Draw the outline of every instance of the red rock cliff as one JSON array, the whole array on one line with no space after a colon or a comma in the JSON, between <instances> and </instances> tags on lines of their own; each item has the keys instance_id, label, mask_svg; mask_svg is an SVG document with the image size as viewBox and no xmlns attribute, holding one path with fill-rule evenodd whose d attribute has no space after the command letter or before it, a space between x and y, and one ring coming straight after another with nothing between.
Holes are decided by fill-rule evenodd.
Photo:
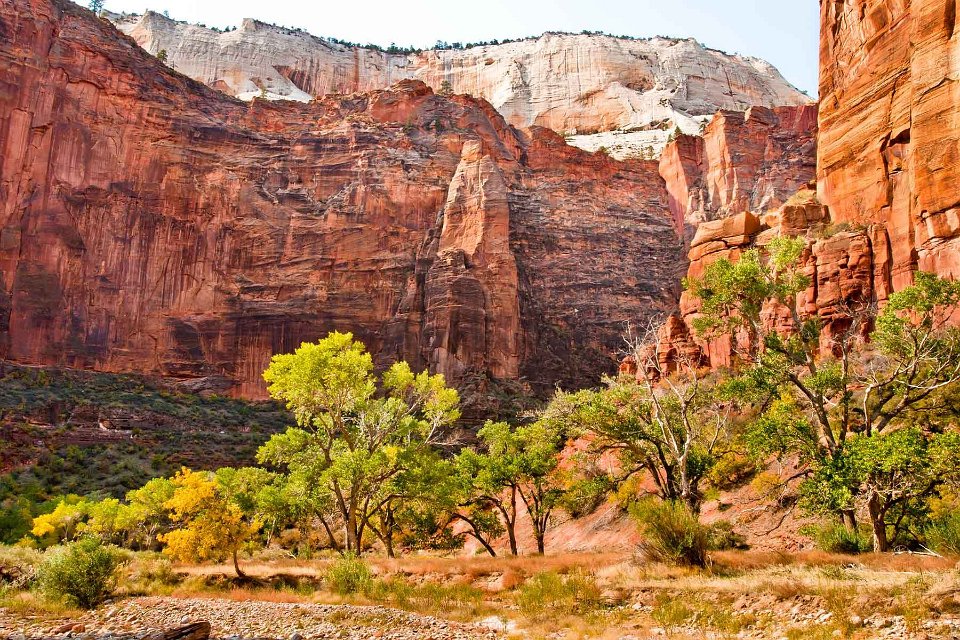
<instances>
[{"instance_id":1,"label":"red rock cliff","mask_svg":"<svg viewBox=\"0 0 960 640\"><path fill-rule=\"evenodd\" d=\"M701 224L691 244L689 275L697 276L711 262L724 257L735 259L744 249L763 245L776 234L805 235L810 239L804 266L813 284L798 302L801 313L818 315L826 321L825 343L844 321L842 307L864 301L883 303L890 292L911 284L916 269L960 277L960 45L957 37L957 0L821 0L820 96L817 175L817 194L802 192L774 215L739 214L736 219ZM698 217L730 202L741 210L764 214L752 201L732 194L725 175L749 176L755 163L728 160L732 155L723 156L718 173L702 169L709 155L707 142L684 136L664 154L661 170L667 181L673 215ZM666 329L661 350L665 358L671 349L690 348L690 323L697 311L695 301L683 297L679 315ZM714 366L730 363L730 340L700 345Z\"/></svg>"},{"instance_id":2,"label":"red rock cliff","mask_svg":"<svg viewBox=\"0 0 960 640\"><path fill-rule=\"evenodd\" d=\"M400 357L460 380L469 376L522 379L546 391L556 383L589 384L613 366L623 324L670 306L684 261L667 212L666 194L653 163L619 163L567 147L555 133L539 129L522 136L481 99L437 97L423 84L409 80L391 89L304 103L238 102L166 68L111 26L66 0L0 0L0 356L13 360L198 379L240 395L262 395L261 373L271 355L336 329L355 331L382 363Z\"/></svg>"},{"instance_id":3,"label":"red rock cliff","mask_svg":"<svg viewBox=\"0 0 960 640\"><path fill-rule=\"evenodd\" d=\"M686 225L688 237L693 235L698 224L745 211L764 211L778 209L794 192L814 178L816 162L816 104L798 107L780 107L773 109L755 107L745 112L718 112L704 130L702 136L680 135L664 149L660 162L660 172L666 183L669 194L670 209L678 225Z\"/></svg>"},{"instance_id":4,"label":"red rock cliff","mask_svg":"<svg viewBox=\"0 0 960 640\"><path fill-rule=\"evenodd\" d=\"M897 288L909 283L916 268L960 277L960 187L960 40L957 33L958 0L821 0L820 94L821 98L818 179L820 198L830 209L833 221L882 227L889 235L893 261L892 284Z\"/></svg>"}]
</instances>

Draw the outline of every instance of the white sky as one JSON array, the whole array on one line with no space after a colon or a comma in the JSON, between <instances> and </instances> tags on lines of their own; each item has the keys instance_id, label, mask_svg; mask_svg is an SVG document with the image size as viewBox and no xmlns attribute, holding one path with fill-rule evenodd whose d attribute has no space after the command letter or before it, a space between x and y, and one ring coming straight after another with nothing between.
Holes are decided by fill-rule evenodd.
<instances>
[{"instance_id":1,"label":"white sky","mask_svg":"<svg viewBox=\"0 0 960 640\"><path fill-rule=\"evenodd\" d=\"M706 45L729 52L755 56L771 61L795 85L817 96L819 8L816 0L476 0L467 3L455 0L366 0L362 2L319 0L308 2L286 0L105 0L105 8L117 12L168 11L172 18L219 27L236 26L247 17L285 26L303 28L315 35L335 37L354 42L386 45L429 47L438 40L467 42L538 35L547 30L567 31L598 30L618 35L695 37Z\"/></svg>"}]
</instances>

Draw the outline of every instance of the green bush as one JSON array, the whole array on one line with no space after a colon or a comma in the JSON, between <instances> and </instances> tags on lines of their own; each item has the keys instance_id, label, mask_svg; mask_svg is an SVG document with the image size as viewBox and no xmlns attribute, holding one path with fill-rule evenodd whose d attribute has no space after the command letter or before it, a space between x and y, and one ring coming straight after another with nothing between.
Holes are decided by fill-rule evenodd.
<instances>
[{"instance_id":1,"label":"green bush","mask_svg":"<svg viewBox=\"0 0 960 640\"><path fill-rule=\"evenodd\" d=\"M926 543L936 552L949 555L960 555L960 512L954 511L945 514L932 521L925 531Z\"/></svg>"},{"instance_id":2,"label":"green bush","mask_svg":"<svg viewBox=\"0 0 960 640\"><path fill-rule=\"evenodd\" d=\"M600 590L594 577L581 569L564 576L554 572L544 572L536 574L521 586L517 595L517 603L522 613L532 617L543 617L560 615L583 614L598 607L600 602Z\"/></svg>"},{"instance_id":3,"label":"green bush","mask_svg":"<svg viewBox=\"0 0 960 640\"><path fill-rule=\"evenodd\" d=\"M631 509L631 513L639 522L643 539L639 546L643 556L649 560L680 565L702 567L706 566L708 550L710 546L710 529L699 522L698 517L683 503L648 499L635 504Z\"/></svg>"},{"instance_id":4,"label":"green bush","mask_svg":"<svg viewBox=\"0 0 960 640\"><path fill-rule=\"evenodd\" d=\"M580 480L567 489L561 500L561 505L573 518L579 518L589 515L594 512L604 503L615 486L610 478L604 475L596 475L591 477Z\"/></svg>"},{"instance_id":5,"label":"green bush","mask_svg":"<svg viewBox=\"0 0 960 640\"><path fill-rule=\"evenodd\" d=\"M839 523L817 527L807 533L811 533L818 548L831 553L856 554L872 551L872 537L868 530L862 528L857 530L851 530Z\"/></svg>"},{"instance_id":6,"label":"green bush","mask_svg":"<svg viewBox=\"0 0 960 640\"><path fill-rule=\"evenodd\" d=\"M66 546L49 550L38 570L37 578L41 591L50 596L64 599L71 604L87 609L94 608L112 595L116 587L117 570L122 561L121 556L115 548L103 545L97 538L85 538L79 541Z\"/></svg>"},{"instance_id":7,"label":"green bush","mask_svg":"<svg viewBox=\"0 0 960 640\"><path fill-rule=\"evenodd\" d=\"M335 561L328 569L325 576L327 584L330 590L339 595L349 595L366 591L372 586L372 576L369 568L365 562L356 555L348 553Z\"/></svg>"}]
</instances>

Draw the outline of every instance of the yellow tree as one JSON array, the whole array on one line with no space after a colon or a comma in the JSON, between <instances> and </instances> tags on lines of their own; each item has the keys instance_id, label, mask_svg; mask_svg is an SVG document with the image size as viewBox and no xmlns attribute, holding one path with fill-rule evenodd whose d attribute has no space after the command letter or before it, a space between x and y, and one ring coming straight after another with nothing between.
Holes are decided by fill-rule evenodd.
<instances>
[{"instance_id":1,"label":"yellow tree","mask_svg":"<svg viewBox=\"0 0 960 640\"><path fill-rule=\"evenodd\" d=\"M225 497L212 472L195 472L184 468L173 479L175 489L173 495L164 505L170 512L170 517L179 527L157 538L166 545L163 552L175 560L186 562L211 560L220 561L231 558L238 577L246 577L239 567L238 552L243 546L253 541L260 527L259 522L245 520L241 509Z\"/></svg>"}]
</instances>

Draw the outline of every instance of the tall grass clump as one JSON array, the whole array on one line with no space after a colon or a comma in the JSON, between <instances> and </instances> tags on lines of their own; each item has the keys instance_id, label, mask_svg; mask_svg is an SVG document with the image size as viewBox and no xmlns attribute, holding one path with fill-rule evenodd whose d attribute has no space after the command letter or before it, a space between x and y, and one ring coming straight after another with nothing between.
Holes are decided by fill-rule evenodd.
<instances>
[{"instance_id":1,"label":"tall grass clump","mask_svg":"<svg viewBox=\"0 0 960 640\"><path fill-rule=\"evenodd\" d=\"M116 588L117 571L123 559L116 549L105 545L97 538L85 538L65 546L48 550L37 572L37 581L41 591L47 596L65 600L70 604L85 609L93 609L113 595Z\"/></svg>"},{"instance_id":2,"label":"tall grass clump","mask_svg":"<svg viewBox=\"0 0 960 640\"><path fill-rule=\"evenodd\" d=\"M372 574L367 564L356 555L348 553L335 561L328 569L325 576L328 587L334 593L343 596L365 592L372 586Z\"/></svg>"},{"instance_id":3,"label":"tall grass clump","mask_svg":"<svg viewBox=\"0 0 960 640\"><path fill-rule=\"evenodd\" d=\"M960 555L960 512L950 511L935 519L929 524L925 531L925 537L928 545L938 553L948 555Z\"/></svg>"},{"instance_id":4,"label":"tall grass clump","mask_svg":"<svg viewBox=\"0 0 960 640\"><path fill-rule=\"evenodd\" d=\"M30 548L11 546L0 546L0 590L18 591L29 588L34 580L38 566L42 560L42 553Z\"/></svg>"},{"instance_id":5,"label":"tall grass clump","mask_svg":"<svg viewBox=\"0 0 960 640\"><path fill-rule=\"evenodd\" d=\"M705 567L707 562L707 553L710 547L710 531L686 505L676 502L648 499L632 505L631 513L640 525L642 538L639 549L644 558L652 561L685 566Z\"/></svg>"},{"instance_id":6,"label":"tall grass clump","mask_svg":"<svg viewBox=\"0 0 960 640\"><path fill-rule=\"evenodd\" d=\"M839 523L835 523L814 528L811 533L818 548L831 553L856 554L865 553L871 551L873 547L871 534L865 529L852 530Z\"/></svg>"},{"instance_id":7,"label":"tall grass clump","mask_svg":"<svg viewBox=\"0 0 960 640\"><path fill-rule=\"evenodd\" d=\"M538 573L532 577L519 588L516 598L519 609L526 616L537 618L562 615L583 614L597 608L600 602L600 590L593 575L581 570L576 570L566 575L551 571Z\"/></svg>"}]
</instances>

